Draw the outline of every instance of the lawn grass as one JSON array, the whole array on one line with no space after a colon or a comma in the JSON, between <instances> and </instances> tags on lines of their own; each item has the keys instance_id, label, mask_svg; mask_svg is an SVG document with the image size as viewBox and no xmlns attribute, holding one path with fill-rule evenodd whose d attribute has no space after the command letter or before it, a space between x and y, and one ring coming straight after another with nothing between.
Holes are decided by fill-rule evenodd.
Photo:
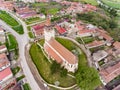
<instances>
[{"instance_id":1,"label":"lawn grass","mask_svg":"<svg viewBox=\"0 0 120 90\"><path fill-rule=\"evenodd\" d=\"M15 37L11 34L8 34L8 38L6 44L7 47L9 51L14 50L18 48L18 44Z\"/></svg>"},{"instance_id":2,"label":"lawn grass","mask_svg":"<svg viewBox=\"0 0 120 90\"><path fill-rule=\"evenodd\" d=\"M53 84L57 81L61 82L60 83L60 86L65 87L67 87L75 84L76 83L75 79L70 77L70 76L65 77L61 77L59 72L56 73L52 75L51 73L50 66L51 68L51 64L50 61L49 63L47 59L42 52L42 51L38 45L34 44L33 44L30 49L30 54L32 59L38 70L38 71L40 74L44 79L45 80L49 83Z\"/></svg>"},{"instance_id":3,"label":"lawn grass","mask_svg":"<svg viewBox=\"0 0 120 90\"><path fill-rule=\"evenodd\" d=\"M53 15L58 14L56 13L60 10L57 8L52 8L47 11L48 13Z\"/></svg>"},{"instance_id":4,"label":"lawn grass","mask_svg":"<svg viewBox=\"0 0 120 90\"><path fill-rule=\"evenodd\" d=\"M30 38L34 38L34 36L32 32L28 32L28 34Z\"/></svg>"},{"instance_id":5,"label":"lawn grass","mask_svg":"<svg viewBox=\"0 0 120 90\"><path fill-rule=\"evenodd\" d=\"M0 9L0 19L1 19L9 25L11 26L15 26L19 25L19 23L7 13L5 11L1 11Z\"/></svg>"},{"instance_id":6,"label":"lawn grass","mask_svg":"<svg viewBox=\"0 0 120 90\"><path fill-rule=\"evenodd\" d=\"M83 40L85 44L87 44L95 40L93 37L82 37Z\"/></svg>"},{"instance_id":7,"label":"lawn grass","mask_svg":"<svg viewBox=\"0 0 120 90\"><path fill-rule=\"evenodd\" d=\"M31 17L33 18L29 18L25 20L26 25L27 24L31 24L37 22L43 21L44 19L39 18L41 17Z\"/></svg>"},{"instance_id":8,"label":"lawn grass","mask_svg":"<svg viewBox=\"0 0 120 90\"><path fill-rule=\"evenodd\" d=\"M34 3L33 2L32 7L36 9L36 7L39 11L39 13L48 14L56 15L58 11L62 8L63 8L62 5L56 2L43 3L39 2L41 3Z\"/></svg>"},{"instance_id":9,"label":"lawn grass","mask_svg":"<svg viewBox=\"0 0 120 90\"><path fill-rule=\"evenodd\" d=\"M120 9L120 1L107 0L101 0L103 3L113 8Z\"/></svg>"},{"instance_id":10,"label":"lawn grass","mask_svg":"<svg viewBox=\"0 0 120 90\"><path fill-rule=\"evenodd\" d=\"M16 32L20 34L24 34L23 28L22 25L18 25L13 27L12 27Z\"/></svg>"},{"instance_id":11,"label":"lawn grass","mask_svg":"<svg viewBox=\"0 0 120 90\"><path fill-rule=\"evenodd\" d=\"M23 85L23 89L26 90L31 90L31 89L28 83L26 83Z\"/></svg>"},{"instance_id":12,"label":"lawn grass","mask_svg":"<svg viewBox=\"0 0 120 90\"><path fill-rule=\"evenodd\" d=\"M14 76L15 75L20 71L20 67L16 66L18 67L12 68L12 72Z\"/></svg>"},{"instance_id":13,"label":"lawn grass","mask_svg":"<svg viewBox=\"0 0 120 90\"><path fill-rule=\"evenodd\" d=\"M60 38L56 38L57 41L59 42L65 47L69 50L71 51L75 49L75 44L73 43L69 40Z\"/></svg>"},{"instance_id":14,"label":"lawn grass","mask_svg":"<svg viewBox=\"0 0 120 90\"><path fill-rule=\"evenodd\" d=\"M24 75L22 75L16 78L17 82L21 80L26 76Z\"/></svg>"},{"instance_id":15,"label":"lawn grass","mask_svg":"<svg viewBox=\"0 0 120 90\"><path fill-rule=\"evenodd\" d=\"M83 3L87 3L93 5L98 5L98 4L96 0L72 0L74 1L78 1Z\"/></svg>"},{"instance_id":16,"label":"lawn grass","mask_svg":"<svg viewBox=\"0 0 120 90\"><path fill-rule=\"evenodd\" d=\"M6 12L1 10L0 11L0 19L2 20L7 24L13 28L17 33L21 34L25 33L24 32L22 25L21 25L11 16Z\"/></svg>"}]
</instances>

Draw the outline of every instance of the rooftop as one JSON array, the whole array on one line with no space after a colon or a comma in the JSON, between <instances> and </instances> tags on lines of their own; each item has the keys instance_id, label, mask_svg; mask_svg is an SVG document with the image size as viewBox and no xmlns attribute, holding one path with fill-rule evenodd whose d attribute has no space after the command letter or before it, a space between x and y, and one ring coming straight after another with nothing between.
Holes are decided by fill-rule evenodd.
<instances>
[{"instance_id":1,"label":"rooftop","mask_svg":"<svg viewBox=\"0 0 120 90\"><path fill-rule=\"evenodd\" d=\"M48 53L54 58L55 58L56 61L60 63L61 62L63 61L63 57L68 63L72 64L76 64L78 61L77 62L77 57L68 50L53 38L51 38L51 40L45 43L45 48Z\"/></svg>"},{"instance_id":2,"label":"rooftop","mask_svg":"<svg viewBox=\"0 0 120 90\"><path fill-rule=\"evenodd\" d=\"M11 69L9 67L5 69L0 72L0 81L7 77L8 76L12 74Z\"/></svg>"},{"instance_id":3,"label":"rooftop","mask_svg":"<svg viewBox=\"0 0 120 90\"><path fill-rule=\"evenodd\" d=\"M1 53L3 54L0 54L0 68L10 63L8 60L8 59L5 53Z\"/></svg>"},{"instance_id":4,"label":"rooftop","mask_svg":"<svg viewBox=\"0 0 120 90\"><path fill-rule=\"evenodd\" d=\"M110 66L107 68L101 70L100 73L100 74L106 83L110 82L112 80L119 75L120 75L120 62L112 66Z\"/></svg>"},{"instance_id":5,"label":"rooftop","mask_svg":"<svg viewBox=\"0 0 120 90\"><path fill-rule=\"evenodd\" d=\"M120 50L120 42L116 41L113 45L115 48Z\"/></svg>"}]
</instances>

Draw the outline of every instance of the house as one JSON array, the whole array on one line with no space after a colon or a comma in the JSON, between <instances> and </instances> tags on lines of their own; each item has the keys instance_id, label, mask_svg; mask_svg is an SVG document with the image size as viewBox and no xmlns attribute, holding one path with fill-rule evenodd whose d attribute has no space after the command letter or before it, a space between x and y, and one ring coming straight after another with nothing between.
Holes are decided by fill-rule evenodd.
<instances>
[{"instance_id":1,"label":"house","mask_svg":"<svg viewBox=\"0 0 120 90\"><path fill-rule=\"evenodd\" d=\"M116 41L117 42L113 43L113 45L116 50L120 50L120 42Z\"/></svg>"},{"instance_id":2,"label":"house","mask_svg":"<svg viewBox=\"0 0 120 90\"><path fill-rule=\"evenodd\" d=\"M1 45L0 48L0 53L4 53L7 52L7 49L5 45Z\"/></svg>"},{"instance_id":3,"label":"house","mask_svg":"<svg viewBox=\"0 0 120 90\"><path fill-rule=\"evenodd\" d=\"M0 71L4 70L5 69L10 66L10 62L9 62L7 57L5 53L1 53L3 54L0 54Z\"/></svg>"},{"instance_id":4,"label":"house","mask_svg":"<svg viewBox=\"0 0 120 90\"><path fill-rule=\"evenodd\" d=\"M108 56L108 53L107 52L103 50L100 50L94 53L93 54L93 60L97 62L103 59Z\"/></svg>"},{"instance_id":5,"label":"house","mask_svg":"<svg viewBox=\"0 0 120 90\"><path fill-rule=\"evenodd\" d=\"M86 47L90 49L91 48L99 47L100 46L105 45L105 42L103 41L98 41L96 40L90 43L85 45Z\"/></svg>"},{"instance_id":6,"label":"house","mask_svg":"<svg viewBox=\"0 0 120 90\"><path fill-rule=\"evenodd\" d=\"M105 85L119 75L120 75L120 62L116 64L108 67L104 69L100 70L100 72L99 72L102 80Z\"/></svg>"},{"instance_id":7,"label":"house","mask_svg":"<svg viewBox=\"0 0 120 90\"><path fill-rule=\"evenodd\" d=\"M60 35L64 35L66 33L66 29L58 25L55 26L55 27L58 32Z\"/></svg>"},{"instance_id":8,"label":"house","mask_svg":"<svg viewBox=\"0 0 120 90\"><path fill-rule=\"evenodd\" d=\"M38 38L43 37L44 33L44 28L45 26L49 26L51 23L50 19L48 17L45 21L39 24L32 26L32 28L31 28L33 33L37 39Z\"/></svg>"},{"instance_id":9,"label":"house","mask_svg":"<svg viewBox=\"0 0 120 90\"><path fill-rule=\"evenodd\" d=\"M107 45L110 46L112 45L113 39L109 34L108 36L108 33L106 31L102 30L97 30L98 36L100 39L104 39L105 40Z\"/></svg>"},{"instance_id":10,"label":"house","mask_svg":"<svg viewBox=\"0 0 120 90\"><path fill-rule=\"evenodd\" d=\"M13 77L13 75L11 71L10 67L7 67L7 68L1 71L0 72L0 84L3 83L9 79Z\"/></svg>"},{"instance_id":11,"label":"house","mask_svg":"<svg viewBox=\"0 0 120 90\"><path fill-rule=\"evenodd\" d=\"M44 30L45 38L44 49L47 54L49 58L51 58L62 65L63 67L64 65L64 69L65 68L70 72L75 72L75 71L78 67L78 61L77 57L68 50L53 38L55 38L55 32L53 28L51 27L46 27Z\"/></svg>"},{"instance_id":12,"label":"house","mask_svg":"<svg viewBox=\"0 0 120 90\"><path fill-rule=\"evenodd\" d=\"M36 38L37 37L42 37L44 33L44 25L38 24L39 25L32 26L32 30Z\"/></svg>"}]
</instances>

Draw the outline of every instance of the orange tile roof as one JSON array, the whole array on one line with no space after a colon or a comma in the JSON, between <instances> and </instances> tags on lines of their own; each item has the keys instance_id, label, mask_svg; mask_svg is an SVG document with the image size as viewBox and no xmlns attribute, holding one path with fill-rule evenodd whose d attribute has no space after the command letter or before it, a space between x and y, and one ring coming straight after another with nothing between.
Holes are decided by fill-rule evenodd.
<instances>
[{"instance_id":1,"label":"orange tile roof","mask_svg":"<svg viewBox=\"0 0 120 90\"><path fill-rule=\"evenodd\" d=\"M88 47L95 47L100 46L104 44L104 41L98 41L96 40L88 44L85 45Z\"/></svg>"},{"instance_id":2,"label":"orange tile roof","mask_svg":"<svg viewBox=\"0 0 120 90\"><path fill-rule=\"evenodd\" d=\"M113 38L107 34L108 33L104 30L98 30L98 32L99 32L102 37L103 35L103 38L109 41L113 40Z\"/></svg>"},{"instance_id":3,"label":"orange tile roof","mask_svg":"<svg viewBox=\"0 0 120 90\"><path fill-rule=\"evenodd\" d=\"M59 53L69 63L71 64L76 64L78 62L77 57L68 50L53 38L51 38L51 40L49 41L48 42L50 46L49 46L45 43L45 48L47 50L47 52L51 53L52 57L55 57L55 59L57 62L61 62L61 59L63 61L62 58L57 53ZM54 50L52 48L54 48ZM52 46L50 47L50 46ZM56 50L54 51L54 50ZM58 52L56 53L56 52ZM52 48L51 48L52 47ZM56 51L56 52L55 51Z\"/></svg>"},{"instance_id":4,"label":"orange tile roof","mask_svg":"<svg viewBox=\"0 0 120 90\"><path fill-rule=\"evenodd\" d=\"M9 63L8 59L5 53L1 53L3 54L0 54L0 67L2 67L6 65L6 64L10 64Z\"/></svg>"},{"instance_id":5,"label":"orange tile roof","mask_svg":"<svg viewBox=\"0 0 120 90\"><path fill-rule=\"evenodd\" d=\"M102 77L105 81L107 84L109 82L119 75L120 75L120 62L116 64L105 69L103 69L99 72Z\"/></svg>"},{"instance_id":6,"label":"orange tile roof","mask_svg":"<svg viewBox=\"0 0 120 90\"><path fill-rule=\"evenodd\" d=\"M0 81L12 74L11 69L9 67L0 72Z\"/></svg>"},{"instance_id":7,"label":"orange tile roof","mask_svg":"<svg viewBox=\"0 0 120 90\"><path fill-rule=\"evenodd\" d=\"M120 49L120 42L116 41L113 45L116 49Z\"/></svg>"}]
</instances>

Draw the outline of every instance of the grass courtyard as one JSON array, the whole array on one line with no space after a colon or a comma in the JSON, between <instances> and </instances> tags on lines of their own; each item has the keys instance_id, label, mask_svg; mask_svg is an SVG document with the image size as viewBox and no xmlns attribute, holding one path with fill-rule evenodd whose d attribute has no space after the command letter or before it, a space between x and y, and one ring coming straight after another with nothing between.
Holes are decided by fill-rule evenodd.
<instances>
[{"instance_id":1,"label":"grass courtyard","mask_svg":"<svg viewBox=\"0 0 120 90\"><path fill-rule=\"evenodd\" d=\"M37 3L33 3L32 6L33 8L37 8L37 12L40 13L42 13L46 15L47 14L49 14L56 15L58 11L62 8L63 8L59 3L55 2L44 3L40 2L41 3L35 2Z\"/></svg>"},{"instance_id":2,"label":"grass courtyard","mask_svg":"<svg viewBox=\"0 0 120 90\"><path fill-rule=\"evenodd\" d=\"M8 34L8 38L6 44L7 47L9 51L14 50L18 48L18 46L17 42L15 38L12 34Z\"/></svg>"},{"instance_id":3,"label":"grass courtyard","mask_svg":"<svg viewBox=\"0 0 120 90\"><path fill-rule=\"evenodd\" d=\"M74 0L72 1L77 1L78 3L78 1L83 3L87 3L93 5L98 5L97 1L95 0Z\"/></svg>"},{"instance_id":4,"label":"grass courtyard","mask_svg":"<svg viewBox=\"0 0 120 90\"><path fill-rule=\"evenodd\" d=\"M120 9L120 0L101 0L103 3L113 8Z\"/></svg>"},{"instance_id":5,"label":"grass courtyard","mask_svg":"<svg viewBox=\"0 0 120 90\"><path fill-rule=\"evenodd\" d=\"M22 34L24 33L22 25L19 24L14 18L10 16L7 12L0 10L0 19L2 20L7 24L13 28L17 33Z\"/></svg>"},{"instance_id":6,"label":"grass courtyard","mask_svg":"<svg viewBox=\"0 0 120 90\"><path fill-rule=\"evenodd\" d=\"M45 20L46 19L42 19L39 17L31 17L33 18L29 18L25 20L26 25L27 24L30 24L38 22Z\"/></svg>"}]
</instances>

